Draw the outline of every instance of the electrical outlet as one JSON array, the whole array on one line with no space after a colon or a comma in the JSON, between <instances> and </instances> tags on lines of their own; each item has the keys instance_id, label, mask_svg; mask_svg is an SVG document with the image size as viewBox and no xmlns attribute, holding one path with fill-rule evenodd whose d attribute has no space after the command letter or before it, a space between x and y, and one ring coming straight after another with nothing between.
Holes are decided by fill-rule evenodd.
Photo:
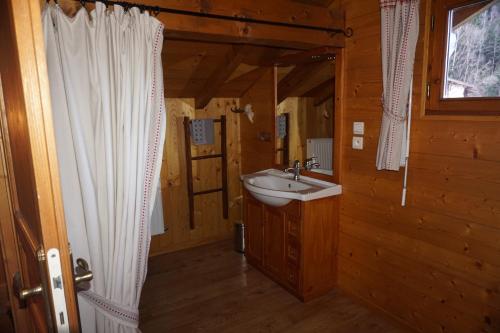
<instances>
[{"instance_id":1,"label":"electrical outlet","mask_svg":"<svg viewBox=\"0 0 500 333\"><path fill-rule=\"evenodd\" d=\"M354 136L352 140L352 149L358 150L362 150L363 148L363 137L355 136Z\"/></svg>"},{"instance_id":2,"label":"electrical outlet","mask_svg":"<svg viewBox=\"0 0 500 333\"><path fill-rule=\"evenodd\" d=\"M364 135L364 122L353 122L353 134L356 135Z\"/></svg>"}]
</instances>

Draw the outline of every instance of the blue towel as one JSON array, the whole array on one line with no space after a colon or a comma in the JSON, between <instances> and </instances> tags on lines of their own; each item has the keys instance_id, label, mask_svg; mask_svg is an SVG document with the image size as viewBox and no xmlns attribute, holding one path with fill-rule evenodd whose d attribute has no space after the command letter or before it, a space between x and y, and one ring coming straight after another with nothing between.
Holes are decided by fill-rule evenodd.
<instances>
[{"instance_id":1,"label":"blue towel","mask_svg":"<svg viewBox=\"0 0 500 333\"><path fill-rule=\"evenodd\" d=\"M278 115L276 119L276 125L277 129L276 130L279 138L283 139L287 134L286 127L286 116L284 115Z\"/></svg>"},{"instance_id":2,"label":"blue towel","mask_svg":"<svg viewBox=\"0 0 500 333\"><path fill-rule=\"evenodd\" d=\"M192 140L194 145L207 145L214 144L214 123L213 119L195 119L191 121L191 132Z\"/></svg>"}]
</instances>

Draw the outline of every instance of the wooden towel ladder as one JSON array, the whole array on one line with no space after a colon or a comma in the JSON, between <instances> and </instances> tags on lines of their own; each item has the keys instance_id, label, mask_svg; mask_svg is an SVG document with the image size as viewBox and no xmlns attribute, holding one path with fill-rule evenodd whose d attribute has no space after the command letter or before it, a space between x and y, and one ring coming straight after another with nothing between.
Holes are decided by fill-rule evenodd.
<instances>
[{"instance_id":1,"label":"wooden towel ladder","mask_svg":"<svg viewBox=\"0 0 500 333\"><path fill-rule=\"evenodd\" d=\"M217 192L222 192L222 207L224 220L228 218L228 187L227 164L227 148L226 143L227 139L226 124L226 116L222 115L219 119L214 119L214 123L220 123L221 129L221 154L213 154L197 156L192 157L191 150L191 135L190 127L191 121L189 117L184 117L183 126L184 124L185 146L185 151L187 175L187 183L189 212L189 224L191 229L195 229L194 212L194 197L198 195L202 195ZM222 172L222 187L195 192L193 188L193 178L192 161L208 159L212 159L213 158L221 158L222 164L221 168Z\"/></svg>"}]
</instances>

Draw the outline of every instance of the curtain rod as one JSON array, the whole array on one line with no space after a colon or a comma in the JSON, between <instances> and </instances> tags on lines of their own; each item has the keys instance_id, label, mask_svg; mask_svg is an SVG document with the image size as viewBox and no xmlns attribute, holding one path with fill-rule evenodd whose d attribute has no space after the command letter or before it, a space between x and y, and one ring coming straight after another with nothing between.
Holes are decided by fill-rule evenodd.
<instances>
[{"instance_id":1,"label":"curtain rod","mask_svg":"<svg viewBox=\"0 0 500 333\"><path fill-rule=\"evenodd\" d=\"M280 22L275 22L251 18L239 16L231 16L216 14L199 12L155 6L134 3L122 1L91 0L80 0L80 3L95 3L96 1L101 2L106 5L119 5L127 9L129 8L136 7L143 11L145 10L150 11L153 15L157 15L162 12L167 13L190 16L201 17L248 23L262 24L266 25L286 27L297 28L318 31L322 31L330 33L332 36L338 33L342 33L345 37L350 37L353 35L353 31L350 27L345 29L335 28L329 28L303 24Z\"/></svg>"}]
</instances>

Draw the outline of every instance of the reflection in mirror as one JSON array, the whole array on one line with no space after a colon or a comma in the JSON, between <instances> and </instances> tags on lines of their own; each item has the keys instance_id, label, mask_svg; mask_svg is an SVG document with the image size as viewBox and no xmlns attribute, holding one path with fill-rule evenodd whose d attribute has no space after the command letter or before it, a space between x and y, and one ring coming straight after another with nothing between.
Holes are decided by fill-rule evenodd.
<instances>
[{"instance_id":1,"label":"reflection in mirror","mask_svg":"<svg viewBox=\"0 0 500 333\"><path fill-rule=\"evenodd\" d=\"M293 66L277 68L277 97L276 118L276 164L289 165L295 160L300 160L305 168L307 159L310 163L306 166L311 171L329 175L333 175L333 149L334 123L335 61L333 56L327 59L323 59Z\"/></svg>"}]
</instances>

